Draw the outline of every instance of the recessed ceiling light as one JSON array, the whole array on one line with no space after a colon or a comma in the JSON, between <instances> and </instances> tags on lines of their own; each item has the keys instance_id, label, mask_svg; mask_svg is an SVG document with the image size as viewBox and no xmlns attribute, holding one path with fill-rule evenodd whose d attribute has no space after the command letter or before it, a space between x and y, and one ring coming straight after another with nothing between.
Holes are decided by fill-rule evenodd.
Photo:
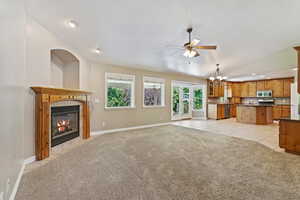
<instances>
[{"instance_id":1,"label":"recessed ceiling light","mask_svg":"<svg viewBox=\"0 0 300 200\"><path fill-rule=\"evenodd\" d=\"M102 54L102 51L98 48L93 51L98 54Z\"/></svg>"},{"instance_id":2,"label":"recessed ceiling light","mask_svg":"<svg viewBox=\"0 0 300 200\"><path fill-rule=\"evenodd\" d=\"M71 20L67 22L68 26L72 28L76 28L78 26L77 22L73 21L75 20Z\"/></svg>"}]
</instances>

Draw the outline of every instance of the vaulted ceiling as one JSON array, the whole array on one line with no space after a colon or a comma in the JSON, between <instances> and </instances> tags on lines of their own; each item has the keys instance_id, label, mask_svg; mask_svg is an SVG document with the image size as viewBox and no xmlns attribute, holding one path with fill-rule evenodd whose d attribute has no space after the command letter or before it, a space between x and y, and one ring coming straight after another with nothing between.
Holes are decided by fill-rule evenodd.
<instances>
[{"instance_id":1,"label":"vaulted ceiling","mask_svg":"<svg viewBox=\"0 0 300 200\"><path fill-rule=\"evenodd\" d=\"M264 75L273 73L273 76L285 76L293 73L291 69L296 65L296 52L291 48L295 45L300 43L300 23L299 16L300 0L228 0L224 1L216 0L137 0L117 0L113 1L101 0L90 0L86 1L74 0L28 0L28 13L51 32L61 39L79 50L83 56L92 61L117 65L142 68L150 70L179 72L203 77L207 76L215 70L215 64L220 62L221 70L227 76L231 78L247 77L251 74ZM216 44L219 48L215 51L200 51L200 57L189 59L182 56L182 52L178 48L188 41L186 30L190 25L194 28L193 37L200 39L200 44ZM73 30L66 28L66 20L75 20L79 26ZM95 54L92 50L99 47L104 53L100 55Z\"/></svg>"}]
</instances>

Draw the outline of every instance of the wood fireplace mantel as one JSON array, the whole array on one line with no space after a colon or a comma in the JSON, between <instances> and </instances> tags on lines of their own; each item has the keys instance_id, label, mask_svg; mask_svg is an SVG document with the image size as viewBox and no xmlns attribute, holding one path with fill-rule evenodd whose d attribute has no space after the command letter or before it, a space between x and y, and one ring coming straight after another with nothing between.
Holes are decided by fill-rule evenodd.
<instances>
[{"instance_id":1,"label":"wood fireplace mantel","mask_svg":"<svg viewBox=\"0 0 300 200\"><path fill-rule=\"evenodd\" d=\"M62 101L78 101L82 103L83 113L82 125L83 131L82 135L83 139L88 139L90 136L90 126L88 97L93 93L81 90L65 89L58 88L40 87L30 87L36 93L35 104L35 119L36 117L35 123L36 131L35 148L36 160L42 160L49 157L50 149L49 141L50 113L50 108L52 103Z\"/></svg>"}]
</instances>

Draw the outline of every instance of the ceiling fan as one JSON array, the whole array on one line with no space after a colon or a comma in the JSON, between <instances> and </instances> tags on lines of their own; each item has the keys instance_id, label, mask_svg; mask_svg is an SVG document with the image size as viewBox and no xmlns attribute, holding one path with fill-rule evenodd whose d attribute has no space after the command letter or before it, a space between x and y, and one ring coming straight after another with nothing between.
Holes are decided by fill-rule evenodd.
<instances>
[{"instance_id":1,"label":"ceiling fan","mask_svg":"<svg viewBox=\"0 0 300 200\"><path fill-rule=\"evenodd\" d=\"M192 42L191 35L193 29L192 28L188 28L187 31L189 35L189 42L185 43L184 46L185 51L183 55L188 58L191 58L196 57L200 55L198 51L197 51L198 49L207 50L214 50L218 47L217 46L209 45L204 46L202 45L196 45L201 41L197 39L194 39Z\"/></svg>"}]
</instances>

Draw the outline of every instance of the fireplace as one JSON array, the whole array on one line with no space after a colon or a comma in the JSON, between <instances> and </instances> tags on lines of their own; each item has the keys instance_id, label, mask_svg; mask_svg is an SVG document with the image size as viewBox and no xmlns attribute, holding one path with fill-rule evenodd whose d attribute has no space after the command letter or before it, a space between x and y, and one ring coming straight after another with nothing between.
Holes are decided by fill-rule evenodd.
<instances>
[{"instance_id":1,"label":"fireplace","mask_svg":"<svg viewBox=\"0 0 300 200\"><path fill-rule=\"evenodd\" d=\"M53 147L60 144L80 136L80 107L81 106L78 105L74 106L64 106L52 107L51 110L51 147Z\"/></svg>"}]
</instances>

